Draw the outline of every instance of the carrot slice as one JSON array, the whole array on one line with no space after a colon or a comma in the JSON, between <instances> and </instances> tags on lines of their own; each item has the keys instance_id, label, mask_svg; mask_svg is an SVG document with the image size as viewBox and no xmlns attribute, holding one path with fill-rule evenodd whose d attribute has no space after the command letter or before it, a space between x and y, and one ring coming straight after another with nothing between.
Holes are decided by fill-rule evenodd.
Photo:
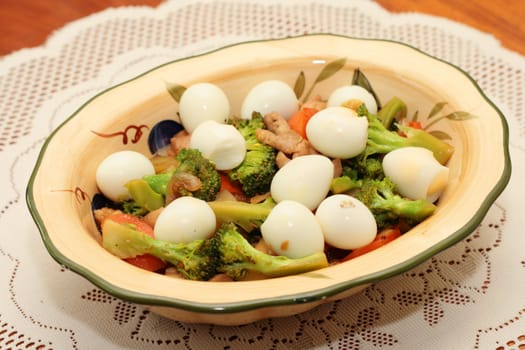
<instances>
[{"instance_id":1,"label":"carrot slice","mask_svg":"<svg viewBox=\"0 0 525 350\"><path fill-rule=\"evenodd\" d=\"M355 249L351 251L348 255L343 258L342 261L346 261L362 255L372 251L392 241L397 238L401 235L399 228L389 228L384 230L377 234L375 239L370 243L360 248Z\"/></svg>"},{"instance_id":2,"label":"carrot slice","mask_svg":"<svg viewBox=\"0 0 525 350\"><path fill-rule=\"evenodd\" d=\"M308 108L306 107L299 110L293 115L292 115L288 121L288 124L292 130L293 130L305 139L307 139L306 132L306 126L308 122L314 114L318 112L318 110L314 108Z\"/></svg>"},{"instance_id":3,"label":"carrot slice","mask_svg":"<svg viewBox=\"0 0 525 350\"><path fill-rule=\"evenodd\" d=\"M220 173L221 181L221 190L226 190L235 195L244 195L242 188L240 183L232 181L227 174L223 173Z\"/></svg>"},{"instance_id":4,"label":"carrot slice","mask_svg":"<svg viewBox=\"0 0 525 350\"><path fill-rule=\"evenodd\" d=\"M410 121L408 125L408 126L416 129L421 129L422 131L423 127L422 125L421 122L417 121L416 121Z\"/></svg>"}]
</instances>

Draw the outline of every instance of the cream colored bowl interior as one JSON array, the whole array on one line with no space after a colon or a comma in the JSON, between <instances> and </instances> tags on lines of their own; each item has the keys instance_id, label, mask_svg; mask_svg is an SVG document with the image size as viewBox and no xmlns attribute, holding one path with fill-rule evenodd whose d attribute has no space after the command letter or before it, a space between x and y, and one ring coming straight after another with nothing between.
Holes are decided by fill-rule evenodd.
<instances>
[{"instance_id":1,"label":"cream colored bowl interior","mask_svg":"<svg viewBox=\"0 0 525 350\"><path fill-rule=\"evenodd\" d=\"M472 80L456 68L402 44L387 41L361 40L328 35L314 35L283 40L256 42L233 46L207 54L167 64L102 93L86 103L50 137L43 150L30 184L28 201L47 248L55 259L112 293L132 301L167 306L198 313L241 312L259 308L315 301L347 294L351 288L405 271L464 237L475 228L496 196L504 187L509 172L506 125L496 108L485 98ZM347 56L344 69L316 86L314 93L326 97L333 88L350 82L354 68L358 67L365 73L383 102L395 95L406 101L410 115L418 109L421 120L437 102L446 101L445 112L466 111L477 117L466 121L442 120L434 127L451 135L455 153L450 161L451 181L440 201L435 215L392 243L359 258L307 274L259 281L228 283L195 282L171 278L138 269L116 258L100 246L100 235L93 222L90 201L97 191L94 178L95 170L101 160L114 151L125 149L137 150L149 155L146 134L136 143L131 143L132 129L128 134L128 144L123 144L123 137L102 138L94 133L112 133L131 125L152 127L159 120L177 118L177 104L167 91L166 84L176 83L186 86L199 82L208 81L220 85L230 98L234 112L239 111L242 98L254 84L267 79L281 79L293 85L300 71L305 71L307 89L324 64Z\"/></svg>"}]
</instances>

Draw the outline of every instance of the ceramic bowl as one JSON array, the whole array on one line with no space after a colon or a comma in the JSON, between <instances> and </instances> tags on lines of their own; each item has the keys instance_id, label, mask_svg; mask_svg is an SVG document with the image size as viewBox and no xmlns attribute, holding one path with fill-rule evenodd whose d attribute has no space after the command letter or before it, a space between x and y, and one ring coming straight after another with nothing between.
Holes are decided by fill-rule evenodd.
<instances>
[{"instance_id":1,"label":"ceramic bowl","mask_svg":"<svg viewBox=\"0 0 525 350\"><path fill-rule=\"evenodd\" d=\"M309 310L327 301L349 297L369 284L405 272L462 239L474 230L509 180L508 130L505 119L472 78L458 68L407 45L391 41L367 40L320 34L275 40L241 43L201 55L167 63L99 94L88 101L50 135L42 149L27 188L27 202L47 250L56 261L79 274L110 294L128 301L146 305L158 314L185 322L230 325L244 324L266 318L292 315ZM420 122L456 147L449 163L450 181L434 215L399 238L379 249L355 259L306 274L264 280L227 283L202 282L171 278L139 269L116 258L101 247L101 237L93 219L92 206L98 197L94 171L103 158L118 150L135 150L150 156L163 141L158 125L165 120L176 120L181 87L204 81L212 82L223 88L232 103L232 111L238 113L242 99L250 88L258 82L269 79L281 79L293 86L301 99L309 92L325 96L337 86L349 83L356 67L365 73L379 97L385 101L396 94L406 102L410 115L417 111ZM446 102L437 113L430 112L439 102Z\"/></svg>"}]
</instances>

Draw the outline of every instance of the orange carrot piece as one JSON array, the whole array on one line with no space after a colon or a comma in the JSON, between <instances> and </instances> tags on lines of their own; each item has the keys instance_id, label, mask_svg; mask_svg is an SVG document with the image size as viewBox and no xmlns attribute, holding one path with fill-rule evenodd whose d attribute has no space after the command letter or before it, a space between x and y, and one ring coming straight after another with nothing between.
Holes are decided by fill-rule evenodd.
<instances>
[{"instance_id":1,"label":"orange carrot piece","mask_svg":"<svg viewBox=\"0 0 525 350\"><path fill-rule=\"evenodd\" d=\"M234 195L241 195L245 196L243 191L240 183L232 181L227 174L223 173L220 173L221 181L221 186L220 190L226 190L233 194Z\"/></svg>"},{"instance_id":2,"label":"orange carrot piece","mask_svg":"<svg viewBox=\"0 0 525 350\"><path fill-rule=\"evenodd\" d=\"M417 129L421 129L422 131L423 127L422 125L421 122L417 121L416 121L410 121L408 125L413 128Z\"/></svg>"},{"instance_id":3,"label":"orange carrot piece","mask_svg":"<svg viewBox=\"0 0 525 350\"><path fill-rule=\"evenodd\" d=\"M314 114L318 112L318 110L313 108L309 108L305 107L296 112L288 121L290 128L300 135L303 139L307 139L306 132L306 126L308 122Z\"/></svg>"}]
</instances>

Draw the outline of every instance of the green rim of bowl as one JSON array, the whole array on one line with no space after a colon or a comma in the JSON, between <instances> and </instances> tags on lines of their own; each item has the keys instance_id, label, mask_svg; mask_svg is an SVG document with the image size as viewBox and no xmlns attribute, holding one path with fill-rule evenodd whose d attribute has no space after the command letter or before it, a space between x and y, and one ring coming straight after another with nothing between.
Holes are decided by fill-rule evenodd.
<instances>
[{"instance_id":1,"label":"green rim of bowl","mask_svg":"<svg viewBox=\"0 0 525 350\"><path fill-rule=\"evenodd\" d=\"M50 134L43 145L28 183L26 190L26 202L30 212L39 230L44 244L50 255L60 264L85 278L98 287L110 294L121 299L140 304L171 307L183 310L200 313L223 314L242 312L267 307L282 306L315 302L326 299L356 287L372 283L401 274L413 268L463 239L473 232L483 219L494 202L509 182L511 173L511 164L509 150L509 134L507 121L502 113L483 92L475 80L462 69L451 63L428 54L410 45L393 40L356 38L342 35L319 33L275 39L246 41L222 47L205 53L168 62L158 66L135 77L105 90L91 98ZM140 293L121 288L100 277L63 255L52 242L34 201L33 194L33 186L44 154L54 135L86 105L104 93L135 80L159 68L181 61L205 55L232 47L246 44L288 40L303 37L311 37L320 35L344 38L353 40L387 42L405 46L419 53L449 66L458 71L469 79L480 94L499 115L504 133L502 148L504 153L505 165L500 177L475 214L466 224L443 240L419 254L386 269L324 288L305 293L286 295L270 298L220 304L196 303L170 297L163 297Z\"/></svg>"}]
</instances>

